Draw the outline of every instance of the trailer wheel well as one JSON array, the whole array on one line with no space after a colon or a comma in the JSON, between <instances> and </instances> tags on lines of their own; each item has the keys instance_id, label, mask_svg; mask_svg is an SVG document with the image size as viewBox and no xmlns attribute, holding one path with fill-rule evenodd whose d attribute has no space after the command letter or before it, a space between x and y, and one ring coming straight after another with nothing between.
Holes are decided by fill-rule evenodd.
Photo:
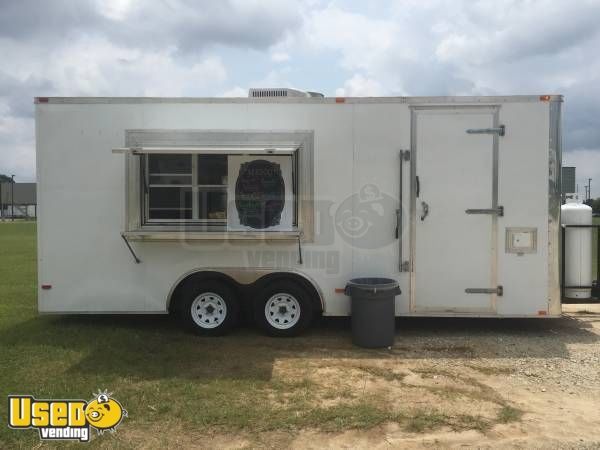
<instances>
[{"instance_id":1,"label":"trailer wheel well","mask_svg":"<svg viewBox=\"0 0 600 450\"><path fill-rule=\"evenodd\" d=\"M204 271L200 272L195 272L190 274L181 280L173 290L168 300L168 309L169 313L174 313L182 297L182 295L191 283L208 280L217 280L225 282L231 286L239 295L240 291L240 284L227 275L216 271Z\"/></svg>"},{"instance_id":2,"label":"trailer wheel well","mask_svg":"<svg viewBox=\"0 0 600 450\"><path fill-rule=\"evenodd\" d=\"M290 281L303 287L309 293L313 303L314 311L320 314L323 312L324 306L322 303L320 294L312 283L307 279L297 274L290 272L276 272L264 276L255 281L252 286L254 292L257 292L267 284L276 281Z\"/></svg>"},{"instance_id":3,"label":"trailer wheel well","mask_svg":"<svg viewBox=\"0 0 600 450\"><path fill-rule=\"evenodd\" d=\"M169 313L175 312L183 293L191 283L207 280L217 280L222 281L232 286L239 298L243 298L245 293L251 297L251 298L268 283L276 281L289 281L301 286L309 293L313 302L314 310L321 314L324 308L321 296L314 284L306 278L298 274L291 272L276 272L265 275L259 278L251 284L241 284L229 275L218 271L208 270L191 273L178 282L168 299L168 309Z\"/></svg>"}]
</instances>

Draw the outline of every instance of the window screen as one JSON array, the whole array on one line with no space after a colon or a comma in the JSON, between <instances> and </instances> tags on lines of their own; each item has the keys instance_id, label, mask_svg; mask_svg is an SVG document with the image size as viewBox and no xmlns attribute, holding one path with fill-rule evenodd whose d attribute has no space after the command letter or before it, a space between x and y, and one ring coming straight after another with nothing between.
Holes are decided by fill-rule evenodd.
<instances>
[{"instance_id":1,"label":"window screen","mask_svg":"<svg viewBox=\"0 0 600 450\"><path fill-rule=\"evenodd\" d=\"M291 230L295 225L295 194L292 155L279 156L226 154L148 154L142 160L144 174L144 224L167 225L171 223L186 223L206 226L205 230Z\"/></svg>"}]
</instances>

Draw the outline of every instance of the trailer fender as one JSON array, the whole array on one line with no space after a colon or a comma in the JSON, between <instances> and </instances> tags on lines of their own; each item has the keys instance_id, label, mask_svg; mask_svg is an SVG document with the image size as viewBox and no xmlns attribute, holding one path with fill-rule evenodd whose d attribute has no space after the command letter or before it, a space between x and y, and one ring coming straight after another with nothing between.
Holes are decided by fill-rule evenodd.
<instances>
[{"instance_id":1,"label":"trailer fender","mask_svg":"<svg viewBox=\"0 0 600 450\"><path fill-rule=\"evenodd\" d=\"M256 287L258 288L266 283L277 280L286 279L294 280L306 288L313 292L314 296L318 302L321 313L326 311L323 293L315 281L311 277L304 273L295 269L289 268L282 269L252 268L233 268L199 268L191 270L180 276L172 285L166 299L166 307L167 311L171 311L179 294L188 281L195 280L218 279L225 281L231 284L239 290Z\"/></svg>"}]
</instances>

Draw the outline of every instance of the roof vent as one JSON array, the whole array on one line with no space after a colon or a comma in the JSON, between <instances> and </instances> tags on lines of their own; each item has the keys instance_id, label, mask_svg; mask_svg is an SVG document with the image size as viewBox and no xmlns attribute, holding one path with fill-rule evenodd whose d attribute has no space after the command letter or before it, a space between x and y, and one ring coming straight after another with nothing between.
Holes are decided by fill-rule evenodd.
<instances>
[{"instance_id":1,"label":"roof vent","mask_svg":"<svg viewBox=\"0 0 600 450\"><path fill-rule=\"evenodd\" d=\"M307 92L289 88L250 88L248 96L251 98L274 98L297 97L313 97L322 98L325 96L323 94L315 92Z\"/></svg>"}]
</instances>

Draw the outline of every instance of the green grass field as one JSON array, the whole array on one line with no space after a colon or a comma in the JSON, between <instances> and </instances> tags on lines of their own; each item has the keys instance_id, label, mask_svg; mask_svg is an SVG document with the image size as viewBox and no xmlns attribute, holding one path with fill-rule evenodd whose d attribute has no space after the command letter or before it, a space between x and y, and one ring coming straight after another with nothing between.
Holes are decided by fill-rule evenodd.
<instances>
[{"instance_id":1,"label":"green grass field","mask_svg":"<svg viewBox=\"0 0 600 450\"><path fill-rule=\"evenodd\" d=\"M165 316L78 316L72 317L38 316L36 304L36 268L35 223L5 223L0 225L0 398L5 399L8 394L30 394L37 398L89 398L99 389L109 389L130 413L125 426L129 429L208 429L212 431L243 430L257 431L303 426L335 428L340 416L346 426L368 424L373 420L386 419L379 411L370 407L332 411L327 409L309 408L300 401L289 410L276 410L267 398L280 392L306 392L303 380L278 379L271 374L273 361L286 347L298 345L296 340L274 340L243 330L227 338L210 339L193 336L182 331L174 320ZM10 430L4 424L0 428L0 448L29 447L39 444L38 432ZM130 440L122 441L123 433L97 439L96 444L128 447ZM7 424L6 409L2 407L2 423Z\"/></svg>"},{"instance_id":2,"label":"green grass field","mask_svg":"<svg viewBox=\"0 0 600 450\"><path fill-rule=\"evenodd\" d=\"M370 426L392 420L399 420L401 416L369 401L338 403L332 406L315 406L311 382L302 376L304 368L282 377L273 372L274 362L323 344L323 337L306 336L292 339L277 339L265 337L250 329L241 329L229 336L216 339L198 337L182 331L175 320L167 316L39 316L36 305L36 251L34 223L0 223L0 398L5 406L8 394L29 394L42 399L80 398L90 400L93 393L106 388L130 413L116 433L92 441L91 445L129 448L140 444L151 447L173 445L177 436L167 434L171 430L211 433L282 431L308 427L327 431ZM0 448L34 447L41 443L35 430L12 430L7 427L6 406L1 410ZM345 335L342 352L353 349Z\"/></svg>"}]
</instances>

